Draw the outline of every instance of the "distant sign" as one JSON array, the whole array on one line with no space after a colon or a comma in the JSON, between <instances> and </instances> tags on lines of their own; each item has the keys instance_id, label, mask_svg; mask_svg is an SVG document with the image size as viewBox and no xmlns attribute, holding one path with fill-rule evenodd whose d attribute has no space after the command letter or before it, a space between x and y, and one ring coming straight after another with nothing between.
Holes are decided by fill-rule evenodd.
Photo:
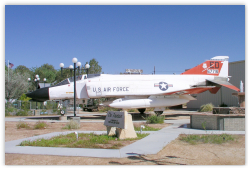
<instances>
[{"instance_id":1,"label":"distant sign","mask_svg":"<svg viewBox=\"0 0 250 170\"><path fill-rule=\"evenodd\" d=\"M113 127L117 127L123 129L125 129L125 117L124 112L114 111L109 111L106 116L106 118L104 124L104 125Z\"/></svg>"},{"instance_id":2,"label":"distant sign","mask_svg":"<svg viewBox=\"0 0 250 170\"><path fill-rule=\"evenodd\" d=\"M139 69L126 69L126 71L125 69L126 73L138 73L142 74L143 72L143 70Z\"/></svg>"}]
</instances>

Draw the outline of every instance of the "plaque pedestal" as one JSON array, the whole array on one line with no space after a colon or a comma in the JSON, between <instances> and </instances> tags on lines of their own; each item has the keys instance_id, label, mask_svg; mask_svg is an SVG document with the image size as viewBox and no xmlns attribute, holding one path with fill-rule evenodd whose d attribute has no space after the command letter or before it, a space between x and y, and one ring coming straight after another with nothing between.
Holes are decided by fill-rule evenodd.
<instances>
[{"instance_id":1,"label":"plaque pedestal","mask_svg":"<svg viewBox=\"0 0 250 170\"><path fill-rule=\"evenodd\" d=\"M115 124L112 125L107 123L108 121L107 117L104 124L106 125L107 129L107 135L111 136L115 135L120 139L132 138L136 138L137 136L136 132L135 132L132 120L132 116L126 111L122 112L119 112L115 114L120 114L121 119L114 120L112 121L118 123L116 124L120 124L124 125L119 127L119 126ZM110 114L108 113L107 115L109 114L109 117L113 117L114 113L111 112Z\"/></svg>"},{"instance_id":2,"label":"plaque pedestal","mask_svg":"<svg viewBox=\"0 0 250 170\"><path fill-rule=\"evenodd\" d=\"M132 116L130 114L126 113L124 113L125 115L125 129L117 128L117 137L120 139L132 138L136 138L137 136L136 132L135 132L132 120ZM126 110L125 112L127 112Z\"/></svg>"}]
</instances>

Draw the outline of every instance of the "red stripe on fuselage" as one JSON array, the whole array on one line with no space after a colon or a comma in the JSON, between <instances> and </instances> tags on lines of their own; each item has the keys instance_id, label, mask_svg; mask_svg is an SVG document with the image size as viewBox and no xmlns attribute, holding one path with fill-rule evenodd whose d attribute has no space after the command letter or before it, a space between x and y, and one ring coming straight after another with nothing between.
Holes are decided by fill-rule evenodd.
<instances>
[{"instance_id":1,"label":"red stripe on fuselage","mask_svg":"<svg viewBox=\"0 0 250 170\"><path fill-rule=\"evenodd\" d=\"M213 87L209 87L207 88L195 88L182 90L168 93L163 94L166 95L171 95L172 94L184 92L184 93L181 94L196 94L204 92L212 88Z\"/></svg>"}]
</instances>

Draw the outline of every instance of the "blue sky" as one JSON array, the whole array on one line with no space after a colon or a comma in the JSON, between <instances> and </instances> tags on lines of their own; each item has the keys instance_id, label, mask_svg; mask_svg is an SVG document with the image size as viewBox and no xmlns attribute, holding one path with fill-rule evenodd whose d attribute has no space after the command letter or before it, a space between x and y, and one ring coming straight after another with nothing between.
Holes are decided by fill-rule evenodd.
<instances>
[{"instance_id":1,"label":"blue sky","mask_svg":"<svg viewBox=\"0 0 250 170\"><path fill-rule=\"evenodd\" d=\"M76 57L82 64L94 58L101 64L103 73L116 74L124 72L126 68L135 69L143 69L144 74L152 74L155 65L156 69L156 74L170 74L174 73L181 74L186 68L191 68L215 56L222 55L228 55L230 62L242 60L245 60L245 5L217 6L175 6L171 5L127 6L58 6L19 6L5 5L5 60L13 63L15 68L19 65L24 65L29 68L34 67L39 67L43 64L47 63L53 65L56 69L60 69L59 65L62 61L66 67L72 64L72 58Z\"/></svg>"}]
</instances>

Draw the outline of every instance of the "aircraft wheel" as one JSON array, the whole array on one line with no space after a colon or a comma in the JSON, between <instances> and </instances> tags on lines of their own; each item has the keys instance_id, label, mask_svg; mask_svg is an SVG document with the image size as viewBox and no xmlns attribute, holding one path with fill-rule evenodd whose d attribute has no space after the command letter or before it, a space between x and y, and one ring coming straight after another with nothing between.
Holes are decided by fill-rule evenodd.
<instances>
[{"instance_id":1,"label":"aircraft wheel","mask_svg":"<svg viewBox=\"0 0 250 170\"><path fill-rule=\"evenodd\" d=\"M137 110L141 113L139 114L144 114L144 113L146 109L144 108L139 109Z\"/></svg>"},{"instance_id":2,"label":"aircraft wheel","mask_svg":"<svg viewBox=\"0 0 250 170\"><path fill-rule=\"evenodd\" d=\"M157 116L162 114L164 112L162 111L154 111Z\"/></svg>"}]
</instances>

